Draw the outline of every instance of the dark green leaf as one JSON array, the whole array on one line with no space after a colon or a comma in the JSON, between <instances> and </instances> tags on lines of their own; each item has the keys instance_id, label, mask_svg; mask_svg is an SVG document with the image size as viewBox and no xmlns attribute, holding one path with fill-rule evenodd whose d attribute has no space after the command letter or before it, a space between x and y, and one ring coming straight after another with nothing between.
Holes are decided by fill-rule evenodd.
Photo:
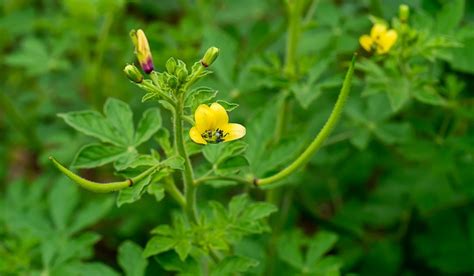
<instances>
[{"instance_id":1,"label":"dark green leaf","mask_svg":"<svg viewBox=\"0 0 474 276\"><path fill-rule=\"evenodd\" d=\"M82 206L78 213L75 215L70 227L69 228L69 232L74 233L90 226L95 223L105 216L112 206L113 204L113 198L105 198L107 199L96 200L88 202L85 206Z\"/></svg>"},{"instance_id":2,"label":"dark green leaf","mask_svg":"<svg viewBox=\"0 0 474 276\"><path fill-rule=\"evenodd\" d=\"M106 102L104 106L104 113L107 117L107 121L116 129L120 136L125 138L127 145L132 145L134 141L134 133L133 114L129 106L124 102L113 98L109 98Z\"/></svg>"},{"instance_id":3,"label":"dark green leaf","mask_svg":"<svg viewBox=\"0 0 474 276\"><path fill-rule=\"evenodd\" d=\"M219 262L210 275L216 276L225 275L232 275L236 273L242 273L247 272L250 268L255 267L260 263L253 259L241 256L229 256Z\"/></svg>"}]
</instances>

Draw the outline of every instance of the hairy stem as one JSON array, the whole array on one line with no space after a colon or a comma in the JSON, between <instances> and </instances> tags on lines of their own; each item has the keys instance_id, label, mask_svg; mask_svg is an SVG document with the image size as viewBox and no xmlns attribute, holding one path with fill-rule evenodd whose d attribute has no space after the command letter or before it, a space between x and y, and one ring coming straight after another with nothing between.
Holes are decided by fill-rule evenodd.
<instances>
[{"instance_id":1,"label":"hairy stem","mask_svg":"<svg viewBox=\"0 0 474 276\"><path fill-rule=\"evenodd\" d=\"M188 155L186 151L184 139L183 134L183 108L184 110L183 101L183 94L181 94L177 102L176 109L174 113L174 121L173 125L174 129L174 141L175 147L177 154L181 156L184 160L184 170L182 171L182 175L184 187L184 192L186 201L185 210L187 215L190 220L196 223L198 222L198 216L196 206L196 188L194 184L194 179L193 172L190 160Z\"/></svg>"},{"instance_id":2,"label":"hairy stem","mask_svg":"<svg viewBox=\"0 0 474 276\"><path fill-rule=\"evenodd\" d=\"M341 115L349 94L353 74L356 55L354 55L350 66L348 70L341 90L338 98L330 116L321 130L312 142L304 152L292 163L289 166L272 176L256 180L256 184L259 186L270 184L285 178L307 163L314 153L319 150L335 127Z\"/></svg>"}]
</instances>

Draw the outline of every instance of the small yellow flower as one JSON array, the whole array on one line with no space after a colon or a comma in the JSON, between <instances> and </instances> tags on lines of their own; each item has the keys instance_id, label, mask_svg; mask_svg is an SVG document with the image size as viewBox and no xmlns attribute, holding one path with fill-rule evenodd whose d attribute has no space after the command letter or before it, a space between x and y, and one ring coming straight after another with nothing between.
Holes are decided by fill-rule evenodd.
<instances>
[{"instance_id":1,"label":"small yellow flower","mask_svg":"<svg viewBox=\"0 0 474 276\"><path fill-rule=\"evenodd\" d=\"M147 38L143 30L139 29L137 30L131 30L130 34L133 43L135 47L135 53L140 64L144 72L148 74L154 70L153 59L152 61L152 56Z\"/></svg>"},{"instance_id":2,"label":"small yellow flower","mask_svg":"<svg viewBox=\"0 0 474 276\"><path fill-rule=\"evenodd\" d=\"M371 30L370 35L364 35L360 37L359 41L361 45L366 51L370 52L374 51L378 54L383 54L387 53L397 40L397 35L396 31L392 29L388 30L386 25L378 23L375 23Z\"/></svg>"},{"instance_id":3,"label":"small yellow flower","mask_svg":"<svg viewBox=\"0 0 474 276\"><path fill-rule=\"evenodd\" d=\"M246 133L245 127L239 124L229 123L228 115L224 107L218 103L214 103L209 106L204 104L199 105L195 112L195 126L190 129L189 135L193 141L200 144L215 143L226 142L242 138Z\"/></svg>"}]
</instances>

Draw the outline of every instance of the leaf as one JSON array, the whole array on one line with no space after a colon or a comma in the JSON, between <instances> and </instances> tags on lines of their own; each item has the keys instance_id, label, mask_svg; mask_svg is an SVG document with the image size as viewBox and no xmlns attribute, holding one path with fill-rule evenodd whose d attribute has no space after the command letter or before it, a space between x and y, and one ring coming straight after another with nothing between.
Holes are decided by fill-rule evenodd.
<instances>
[{"instance_id":1,"label":"leaf","mask_svg":"<svg viewBox=\"0 0 474 276\"><path fill-rule=\"evenodd\" d=\"M155 138L156 140L165 153L166 156L170 157L174 155L175 153L174 149L173 148L170 143L170 134L168 130L169 129L164 128L160 128L155 136Z\"/></svg>"},{"instance_id":2,"label":"leaf","mask_svg":"<svg viewBox=\"0 0 474 276\"><path fill-rule=\"evenodd\" d=\"M112 145L94 144L89 144L82 147L76 155L72 163L72 167L77 168L92 168L101 166L115 161L122 157L125 154L127 154L126 149L118 147Z\"/></svg>"},{"instance_id":3,"label":"leaf","mask_svg":"<svg viewBox=\"0 0 474 276\"><path fill-rule=\"evenodd\" d=\"M154 196L156 201L158 202L162 200L165 196L165 190L163 186L159 183L152 183L152 184L148 186L147 190L148 194L152 195Z\"/></svg>"},{"instance_id":4,"label":"leaf","mask_svg":"<svg viewBox=\"0 0 474 276\"><path fill-rule=\"evenodd\" d=\"M143 253L143 256L147 258L148 257L170 250L175 246L176 242L174 239L168 237L160 236L156 236L149 240L148 242Z\"/></svg>"},{"instance_id":5,"label":"leaf","mask_svg":"<svg viewBox=\"0 0 474 276\"><path fill-rule=\"evenodd\" d=\"M180 170L184 170L184 159L180 156L176 155L171 157L161 162L162 165L173 169Z\"/></svg>"},{"instance_id":6,"label":"leaf","mask_svg":"<svg viewBox=\"0 0 474 276\"><path fill-rule=\"evenodd\" d=\"M387 91L387 94L391 105L394 112L399 111L405 103L409 100L410 96L410 84L408 80L404 78L402 78L386 87Z\"/></svg>"},{"instance_id":7,"label":"leaf","mask_svg":"<svg viewBox=\"0 0 474 276\"><path fill-rule=\"evenodd\" d=\"M216 164L216 165L232 156L240 155L246 150L247 146L246 142L241 141L237 141L232 143L227 143L209 144L203 147L203 154L206 159L212 164Z\"/></svg>"},{"instance_id":8,"label":"leaf","mask_svg":"<svg viewBox=\"0 0 474 276\"><path fill-rule=\"evenodd\" d=\"M113 98L109 98L106 102L104 106L104 112L110 125L116 129L119 135L125 139L127 145L132 145L134 141L134 135L133 114L128 104L122 101Z\"/></svg>"},{"instance_id":9,"label":"leaf","mask_svg":"<svg viewBox=\"0 0 474 276\"><path fill-rule=\"evenodd\" d=\"M145 271L148 264L147 259L143 258L143 249L138 245L133 242L129 241L124 241L120 246L118 250L118 262L120 266L125 273L126 276L140 276L145 275Z\"/></svg>"},{"instance_id":10,"label":"leaf","mask_svg":"<svg viewBox=\"0 0 474 276\"><path fill-rule=\"evenodd\" d=\"M292 231L294 232L286 233L280 237L277 244L277 248L278 256L284 261L299 271L303 268L303 256L300 250L300 245L304 243L304 238L301 233L297 231Z\"/></svg>"},{"instance_id":11,"label":"leaf","mask_svg":"<svg viewBox=\"0 0 474 276\"><path fill-rule=\"evenodd\" d=\"M119 207L127 203L132 203L140 199L144 192L145 187L150 184L151 179L151 175L148 175L148 176L144 178L136 183L135 183L130 187L120 190L116 200L117 207Z\"/></svg>"},{"instance_id":12,"label":"leaf","mask_svg":"<svg viewBox=\"0 0 474 276\"><path fill-rule=\"evenodd\" d=\"M176 252L179 256L180 260L183 261L186 259L190 252L192 248L192 246L190 240L186 239L182 239L178 241L174 247L174 248Z\"/></svg>"},{"instance_id":13,"label":"leaf","mask_svg":"<svg viewBox=\"0 0 474 276\"><path fill-rule=\"evenodd\" d=\"M247 272L250 268L258 266L259 262L256 260L242 256L229 256L224 259L218 263L210 275L216 276L225 275L233 275L236 273L242 273Z\"/></svg>"},{"instance_id":14,"label":"leaf","mask_svg":"<svg viewBox=\"0 0 474 276\"><path fill-rule=\"evenodd\" d=\"M185 106L190 108L193 113L200 104L205 104L210 102L216 96L217 92L217 90L212 89L208 87L200 87L191 91L187 96L187 97L185 101Z\"/></svg>"},{"instance_id":15,"label":"leaf","mask_svg":"<svg viewBox=\"0 0 474 276\"><path fill-rule=\"evenodd\" d=\"M242 212L249 203L250 202L247 194L240 194L242 195L235 196L232 198L230 202L228 207L229 211L229 216L235 218Z\"/></svg>"},{"instance_id":16,"label":"leaf","mask_svg":"<svg viewBox=\"0 0 474 276\"><path fill-rule=\"evenodd\" d=\"M429 104L434 105L446 105L446 100L440 95L439 94L434 87L426 85L422 88L414 91L414 96L418 101Z\"/></svg>"},{"instance_id":17,"label":"leaf","mask_svg":"<svg viewBox=\"0 0 474 276\"><path fill-rule=\"evenodd\" d=\"M338 237L334 234L329 232L319 231L315 236L310 242L308 246L308 250L306 258L306 266L310 267L315 265L323 256L325 254L333 247L336 242Z\"/></svg>"},{"instance_id":18,"label":"leaf","mask_svg":"<svg viewBox=\"0 0 474 276\"><path fill-rule=\"evenodd\" d=\"M92 225L97 222L107 214L113 204L113 198L107 198L105 199L96 200L88 202L85 206L81 207L77 214L76 213L70 227L69 226L69 231L71 234L81 230Z\"/></svg>"},{"instance_id":19,"label":"leaf","mask_svg":"<svg viewBox=\"0 0 474 276\"><path fill-rule=\"evenodd\" d=\"M222 100L217 100L217 104L218 103L223 106L226 111L229 112L230 112L237 108L239 105L234 103L230 103L226 101Z\"/></svg>"},{"instance_id":20,"label":"leaf","mask_svg":"<svg viewBox=\"0 0 474 276\"><path fill-rule=\"evenodd\" d=\"M173 251L169 251L171 252L166 252L154 257L155 260L161 265L164 270L168 271L181 272L175 275L179 275L198 276L203 275L200 269L199 265L194 258L187 258L184 262L180 260L176 253Z\"/></svg>"},{"instance_id":21,"label":"leaf","mask_svg":"<svg viewBox=\"0 0 474 276\"><path fill-rule=\"evenodd\" d=\"M58 114L58 116L64 119L66 123L78 131L98 139L103 142L113 144L119 146L126 146L126 142L124 141L122 137L109 123L101 114L95 111L80 111L76 112L73 112Z\"/></svg>"},{"instance_id":22,"label":"leaf","mask_svg":"<svg viewBox=\"0 0 474 276\"><path fill-rule=\"evenodd\" d=\"M54 224L57 229L61 230L65 229L70 220L72 214L78 202L78 191L76 186L70 183L63 177L64 181L59 181L53 186L48 198L49 204L49 210Z\"/></svg>"},{"instance_id":23,"label":"leaf","mask_svg":"<svg viewBox=\"0 0 474 276\"><path fill-rule=\"evenodd\" d=\"M248 161L245 157L241 155L237 155L229 158L219 164L218 169L218 174L230 174L242 168L250 166Z\"/></svg>"},{"instance_id":24,"label":"leaf","mask_svg":"<svg viewBox=\"0 0 474 276\"><path fill-rule=\"evenodd\" d=\"M242 217L247 220L254 221L264 218L277 211L278 209L276 206L270 203L264 202L259 202L255 203L252 203L250 206L246 207L242 214Z\"/></svg>"},{"instance_id":25,"label":"leaf","mask_svg":"<svg viewBox=\"0 0 474 276\"><path fill-rule=\"evenodd\" d=\"M437 23L436 27L438 32L444 34L448 33L456 28L460 23L463 18L464 14L465 4L465 0L454 0L450 1L446 1L442 8L438 13L436 23Z\"/></svg>"},{"instance_id":26,"label":"leaf","mask_svg":"<svg viewBox=\"0 0 474 276\"><path fill-rule=\"evenodd\" d=\"M147 141L160 129L162 124L162 120L160 112L158 108L150 108L144 112L142 117L138 124L134 139L134 146L137 146Z\"/></svg>"}]
</instances>

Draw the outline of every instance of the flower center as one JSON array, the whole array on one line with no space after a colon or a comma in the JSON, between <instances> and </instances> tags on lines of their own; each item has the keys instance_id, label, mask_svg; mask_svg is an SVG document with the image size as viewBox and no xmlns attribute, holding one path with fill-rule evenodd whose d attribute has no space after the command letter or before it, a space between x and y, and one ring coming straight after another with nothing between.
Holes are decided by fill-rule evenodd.
<instances>
[{"instance_id":1,"label":"flower center","mask_svg":"<svg viewBox=\"0 0 474 276\"><path fill-rule=\"evenodd\" d=\"M222 130L218 128L216 129L209 129L202 133L201 136L206 142L211 143L219 143L224 141L224 138L230 133L226 133Z\"/></svg>"}]
</instances>

